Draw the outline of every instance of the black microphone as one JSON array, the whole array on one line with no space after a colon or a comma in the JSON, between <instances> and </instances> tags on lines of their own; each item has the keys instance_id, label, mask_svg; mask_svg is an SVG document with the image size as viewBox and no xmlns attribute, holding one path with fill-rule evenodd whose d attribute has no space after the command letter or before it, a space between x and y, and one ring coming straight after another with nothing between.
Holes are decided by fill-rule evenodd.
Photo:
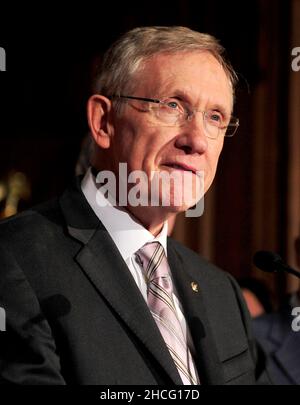
<instances>
[{"instance_id":1,"label":"black microphone","mask_svg":"<svg viewBox=\"0 0 300 405\"><path fill-rule=\"evenodd\" d=\"M257 252L256 252L253 258L253 263L254 261L255 266L264 271L269 272L287 272L294 275L299 278L300 278L300 273L291 267L286 263L283 260L279 255L273 252L269 251L259 251Z\"/></svg>"}]
</instances>

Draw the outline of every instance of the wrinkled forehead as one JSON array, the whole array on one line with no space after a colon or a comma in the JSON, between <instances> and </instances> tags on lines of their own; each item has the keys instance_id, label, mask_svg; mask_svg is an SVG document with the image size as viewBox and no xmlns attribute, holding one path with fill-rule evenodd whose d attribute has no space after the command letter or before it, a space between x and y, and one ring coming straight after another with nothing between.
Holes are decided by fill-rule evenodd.
<instances>
[{"instance_id":1,"label":"wrinkled forehead","mask_svg":"<svg viewBox=\"0 0 300 405\"><path fill-rule=\"evenodd\" d=\"M149 97L178 96L183 95L190 102L196 105L208 103L214 103L223 106L226 110L231 112L233 105L233 90L230 80L222 66L212 54L208 52L195 51L193 52L182 52L174 54L158 54L145 61L136 78L137 83L136 90L139 96Z\"/></svg>"}]
</instances>

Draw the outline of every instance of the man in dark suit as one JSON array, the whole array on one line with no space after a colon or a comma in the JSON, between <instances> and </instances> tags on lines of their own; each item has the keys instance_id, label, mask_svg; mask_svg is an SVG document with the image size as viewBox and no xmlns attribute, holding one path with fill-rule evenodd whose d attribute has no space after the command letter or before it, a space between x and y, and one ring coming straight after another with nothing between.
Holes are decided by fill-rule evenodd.
<instances>
[{"instance_id":1,"label":"man in dark suit","mask_svg":"<svg viewBox=\"0 0 300 405\"><path fill-rule=\"evenodd\" d=\"M266 367L273 383L277 385L300 385L300 333L299 328L293 329L293 322L299 325L300 305L300 300L298 294L293 294L285 305L278 312L263 315L253 320L253 328L255 336L267 356ZM293 317L292 312L293 308L298 308L297 312Z\"/></svg>"},{"instance_id":2,"label":"man in dark suit","mask_svg":"<svg viewBox=\"0 0 300 405\"><path fill-rule=\"evenodd\" d=\"M23 384L250 384L267 382L262 357L254 344L249 326L249 316L237 285L233 278L180 244L167 237L167 222L169 218L198 204L202 184L205 193L213 180L225 136L233 135L239 122L232 116L235 73L222 56L223 49L213 37L181 27L149 27L132 30L115 43L105 55L102 68L96 83L96 93L88 101L88 120L94 144L91 159L92 166L83 178L79 176L60 198L0 223L0 269L1 273L0 304L6 311L7 331L1 332L0 357L1 382ZM155 203L150 202L153 180L163 172L173 176L173 181L166 183L159 177ZM125 163L129 175L140 176L137 183L120 175ZM124 204L124 190L128 201Z\"/></svg>"},{"instance_id":3,"label":"man in dark suit","mask_svg":"<svg viewBox=\"0 0 300 405\"><path fill-rule=\"evenodd\" d=\"M286 301L282 306L279 311L261 316L253 320L253 328L255 336L261 346L267 355L267 359L266 366L273 383L279 385L300 385L300 294L300 290L286 297ZM298 267L300 268L300 237L298 237L295 243Z\"/></svg>"}]
</instances>

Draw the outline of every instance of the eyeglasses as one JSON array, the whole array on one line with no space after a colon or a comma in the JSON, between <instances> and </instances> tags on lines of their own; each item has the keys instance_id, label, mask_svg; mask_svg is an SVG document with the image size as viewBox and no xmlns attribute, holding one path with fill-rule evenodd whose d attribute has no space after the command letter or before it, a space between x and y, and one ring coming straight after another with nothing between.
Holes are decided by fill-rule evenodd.
<instances>
[{"instance_id":1,"label":"eyeglasses","mask_svg":"<svg viewBox=\"0 0 300 405\"><path fill-rule=\"evenodd\" d=\"M232 137L235 133L239 125L239 119L232 116L228 118L218 110L211 110L203 111L189 108L185 103L175 98L167 98L163 100L130 96L118 95L114 95L109 97L111 99L117 98L121 101L127 102L127 100L137 100L143 112L151 112L159 122L168 126L183 126L187 121L191 121L196 112L201 112L203 115L203 119L206 136L213 139L217 139L220 133L221 134L226 137Z\"/></svg>"}]
</instances>

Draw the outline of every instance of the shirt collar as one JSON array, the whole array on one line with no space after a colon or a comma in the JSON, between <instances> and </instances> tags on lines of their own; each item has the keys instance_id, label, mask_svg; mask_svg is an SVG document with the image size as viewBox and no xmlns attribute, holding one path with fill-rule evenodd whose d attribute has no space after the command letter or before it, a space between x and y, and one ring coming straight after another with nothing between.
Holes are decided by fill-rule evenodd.
<instances>
[{"instance_id":1,"label":"shirt collar","mask_svg":"<svg viewBox=\"0 0 300 405\"><path fill-rule=\"evenodd\" d=\"M100 185L96 183L96 180L89 167L84 177L81 184L82 191L92 209L103 224L109 233L125 261L126 261L143 246L147 243L156 241L161 243L164 249L166 256L167 254L167 239L168 225L166 220L159 235L155 237L141 224L125 210L113 206L103 195Z\"/></svg>"}]
</instances>

